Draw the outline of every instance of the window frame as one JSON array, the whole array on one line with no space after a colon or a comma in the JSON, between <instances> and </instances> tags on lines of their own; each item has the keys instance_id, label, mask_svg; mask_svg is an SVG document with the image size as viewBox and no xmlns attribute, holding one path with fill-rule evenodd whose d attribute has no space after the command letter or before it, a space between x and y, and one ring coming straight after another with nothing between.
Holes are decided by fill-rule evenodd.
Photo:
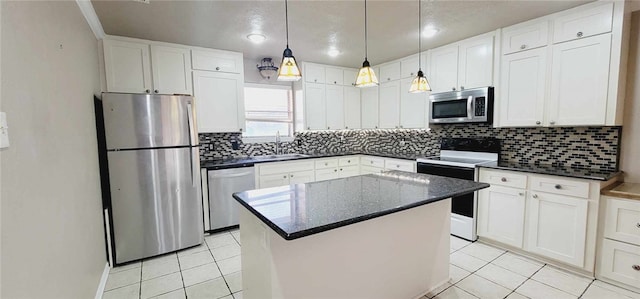
<instances>
[{"instance_id":1,"label":"window frame","mask_svg":"<svg viewBox=\"0 0 640 299\"><path fill-rule=\"evenodd\" d=\"M281 136L280 140L283 142L291 142L295 139L294 135L296 131L295 121L296 123L295 112L295 104L293 84L289 85L264 84L256 83L245 83L243 89L248 87L251 88L260 88L271 89L288 90L290 93L290 102L292 133L291 131L292 136L284 135L286 136ZM242 141L245 143L256 143L275 142L275 135L269 136L245 136L246 130L242 134ZM246 122L252 119L247 118L246 105L245 101L244 121L246 127Z\"/></svg>"}]
</instances>

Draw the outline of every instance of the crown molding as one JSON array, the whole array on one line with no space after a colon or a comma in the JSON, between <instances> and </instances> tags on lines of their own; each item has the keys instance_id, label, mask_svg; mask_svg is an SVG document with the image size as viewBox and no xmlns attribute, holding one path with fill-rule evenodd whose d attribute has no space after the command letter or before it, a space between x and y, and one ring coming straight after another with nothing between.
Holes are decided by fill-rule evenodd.
<instances>
[{"instance_id":1,"label":"crown molding","mask_svg":"<svg viewBox=\"0 0 640 299\"><path fill-rule=\"evenodd\" d=\"M76 4L77 3L82 13L95 36L98 40L104 39L106 35L101 24L99 19L90 0L76 0Z\"/></svg>"}]
</instances>

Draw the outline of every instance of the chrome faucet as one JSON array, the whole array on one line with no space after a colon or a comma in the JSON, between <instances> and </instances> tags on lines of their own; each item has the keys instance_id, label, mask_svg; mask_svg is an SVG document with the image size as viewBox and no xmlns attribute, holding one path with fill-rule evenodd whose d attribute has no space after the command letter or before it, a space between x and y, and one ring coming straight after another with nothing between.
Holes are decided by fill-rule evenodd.
<instances>
[{"instance_id":1,"label":"chrome faucet","mask_svg":"<svg viewBox=\"0 0 640 299\"><path fill-rule=\"evenodd\" d=\"M277 131L275 139L275 154L278 155L282 154L281 142L280 135L279 131Z\"/></svg>"}]
</instances>

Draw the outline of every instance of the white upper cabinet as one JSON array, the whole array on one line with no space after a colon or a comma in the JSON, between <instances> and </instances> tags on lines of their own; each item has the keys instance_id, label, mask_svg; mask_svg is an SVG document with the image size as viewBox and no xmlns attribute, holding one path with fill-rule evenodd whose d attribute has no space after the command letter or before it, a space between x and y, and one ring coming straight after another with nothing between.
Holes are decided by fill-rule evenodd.
<instances>
[{"instance_id":1,"label":"white upper cabinet","mask_svg":"<svg viewBox=\"0 0 640 299\"><path fill-rule=\"evenodd\" d=\"M419 68L419 59L418 54L409 57L401 60L400 62L401 68L401 78L412 78L416 76Z\"/></svg>"},{"instance_id":2,"label":"white upper cabinet","mask_svg":"<svg viewBox=\"0 0 640 299\"><path fill-rule=\"evenodd\" d=\"M429 79L431 84L432 92L434 93L457 90L458 86L458 44L446 46L431 50L430 53L430 58L431 64L429 69L430 71Z\"/></svg>"},{"instance_id":3,"label":"white upper cabinet","mask_svg":"<svg viewBox=\"0 0 640 299\"><path fill-rule=\"evenodd\" d=\"M549 104L548 124L552 126L557 125L561 126L576 125L606 125L606 119L609 65L611 42L611 35L606 34L553 45L551 85Z\"/></svg>"},{"instance_id":4,"label":"white upper cabinet","mask_svg":"<svg viewBox=\"0 0 640 299\"><path fill-rule=\"evenodd\" d=\"M325 83L325 67L323 66L313 64L305 63L303 67L304 71L304 75L303 77L305 81L305 82L316 83Z\"/></svg>"},{"instance_id":5,"label":"white upper cabinet","mask_svg":"<svg viewBox=\"0 0 640 299\"><path fill-rule=\"evenodd\" d=\"M105 39L103 41L107 91L112 92L135 93L151 93L152 89L151 67L149 49L149 44Z\"/></svg>"},{"instance_id":6,"label":"white upper cabinet","mask_svg":"<svg viewBox=\"0 0 640 299\"><path fill-rule=\"evenodd\" d=\"M344 129L357 129L361 128L361 106L360 89L356 87L350 86L344 86Z\"/></svg>"},{"instance_id":7,"label":"white upper cabinet","mask_svg":"<svg viewBox=\"0 0 640 299\"><path fill-rule=\"evenodd\" d=\"M426 123L427 113L427 105L429 93L409 93L409 91L413 78L410 78L401 80L400 101L400 128L423 128L427 127Z\"/></svg>"},{"instance_id":8,"label":"white upper cabinet","mask_svg":"<svg viewBox=\"0 0 640 299\"><path fill-rule=\"evenodd\" d=\"M244 130L244 79L234 74L204 71L193 71L193 77L194 95L196 102L197 120L199 132L238 132Z\"/></svg>"},{"instance_id":9,"label":"white upper cabinet","mask_svg":"<svg viewBox=\"0 0 640 299\"><path fill-rule=\"evenodd\" d=\"M493 43L494 37L492 33L491 35L466 40L459 43L458 84L460 90L489 86L493 86Z\"/></svg>"},{"instance_id":10,"label":"white upper cabinet","mask_svg":"<svg viewBox=\"0 0 640 299\"><path fill-rule=\"evenodd\" d=\"M307 83L304 88L305 90L304 102L305 108L306 126L307 130L323 130L327 128L326 119L326 106L325 85L316 83Z\"/></svg>"},{"instance_id":11,"label":"white upper cabinet","mask_svg":"<svg viewBox=\"0 0 640 299\"><path fill-rule=\"evenodd\" d=\"M327 85L343 85L343 70L339 68L335 68L327 67L325 69L325 76L326 80L325 81Z\"/></svg>"},{"instance_id":12,"label":"white upper cabinet","mask_svg":"<svg viewBox=\"0 0 640 299\"><path fill-rule=\"evenodd\" d=\"M544 119L544 113L546 82L547 64L547 48L545 47L503 56L502 61L501 81L500 88L501 88L499 105L500 119L499 117L500 126L514 126L518 127L533 126L542 126Z\"/></svg>"},{"instance_id":13,"label":"white upper cabinet","mask_svg":"<svg viewBox=\"0 0 640 299\"><path fill-rule=\"evenodd\" d=\"M391 62L393 63L388 63L380 66L380 70L378 74L378 78L381 83L392 81L400 79L401 71L401 66L400 62Z\"/></svg>"},{"instance_id":14,"label":"white upper cabinet","mask_svg":"<svg viewBox=\"0 0 640 299\"><path fill-rule=\"evenodd\" d=\"M344 102L344 87L342 86L326 85L325 91L326 95L326 129L330 130L343 129L345 121ZM310 112L315 113L314 110Z\"/></svg>"},{"instance_id":15,"label":"white upper cabinet","mask_svg":"<svg viewBox=\"0 0 640 299\"><path fill-rule=\"evenodd\" d=\"M548 44L549 22L548 20L535 20L533 21L524 23L508 27L502 30L502 53L506 54L523 51L545 46Z\"/></svg>"},{"instance_id":16,"label":"white upper cabinet","mask_svg":"<svg viewBox=\"0 0 640 299\"><path fill-rule=\"evenodd\" d=\"M400 81L397 80L383 83L379 87L379 128L398 128L400 123Z\"/></svg>"},{"instance_id":17,"label":"white upper cabinet","mask_svg":"<svg viewBox=\"0 0 640 299\"><path fill-rule=\"evenodd\" d=\"M354 69L345 69L343 72L343 85L348 86L354 86L355 84L358 73L358 70Z\"/></svg>"},{"instance_id":18,"label":"white upper cabinet","mask_svg":"<svg viewBox=\"0 0 640 299\"><path fill-rule=\"evenodd\" d=\"M379 124L379 87L368 87L361 89L361 127L364 129L371 129L378 128Z\"/></svg>"},{"instance_id":19,"label":"white upper cabinet","mask_svg":"<svg viewBox=\"0 0 640 299\"><path fill-rule=\"evenodd\" d=\"M233 73L238 74L243 73L243 57L242 53L231 52L218 50L200 50L192 49L192 68L195 70L201 70L218 72Z\"/></svg>"},{"instance_id":20,"label":"white upper cabinet","mask_svg":"<svg viewBox=\"0 0 640 299\"><path fill-rule=\"evenodd\" d=\"M161 94L192 94L191 63L191 54L189 48L181 48L155 45L151 45L151 51L153 78L154 93Z\"/></svg>"},{"instance_id":21,"label":"white upper cabinet","mask_svg":"<svg viewBox=\"0 0 640 299\"><path fill-rule=\"evenodd\" d=\"M553 41L556 43L583 38L603 33L610 32L612 28L613 10L613 2L603 4L589 9L569 12L560 16L554 20L553 35Z\"/></svg>"}]
</instances>

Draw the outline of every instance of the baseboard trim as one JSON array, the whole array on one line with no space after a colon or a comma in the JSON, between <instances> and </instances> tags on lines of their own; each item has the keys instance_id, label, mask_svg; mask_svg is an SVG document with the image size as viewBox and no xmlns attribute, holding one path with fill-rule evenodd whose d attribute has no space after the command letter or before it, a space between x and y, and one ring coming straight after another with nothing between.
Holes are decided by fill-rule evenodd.
<instances>
[{"instance_id":1,"label":"baseboard trim","mask_svg":"<svg viewBox=\"0 0 640 299\"><path fill-rule=\"evenodd\" d=\"M101 279L96 292L95 299L101 299L107 282L108 276L110 272L110 268L109 263L106 263L103 272Z\"/></svg>"}]
</instances>

